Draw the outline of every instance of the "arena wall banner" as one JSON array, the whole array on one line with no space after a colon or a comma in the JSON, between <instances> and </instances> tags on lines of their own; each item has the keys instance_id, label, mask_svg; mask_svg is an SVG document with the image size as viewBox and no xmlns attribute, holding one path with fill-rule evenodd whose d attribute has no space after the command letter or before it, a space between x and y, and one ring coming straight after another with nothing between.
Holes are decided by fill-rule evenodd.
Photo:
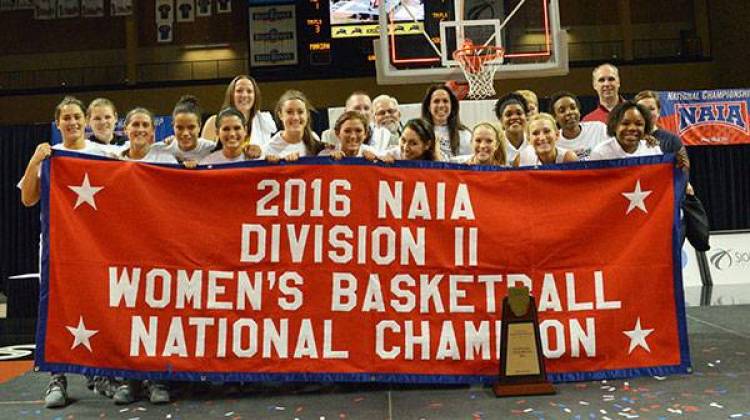
<instances>
[{"instance_id":1,"label":"arena wall banner","mask_svg":"<svg viewBox=\"0 0 750 420\"><path fill-rule=\"evenodd\" d=\"M670 156L575 164L524 170L423 162L375 164L359 159L310 158L294 163L247 162L195 169L116 161L57 151L42 167L43 262L36 363L41 370L154 379L240 381L260 380L449 383L494 382L498 371L500 308L508 286L529 285L537 299L543 349L552 381L567 381L690 372L680 261L678 203L685 182Z\"/></svg>"},{"instance_id":2,"label":"arena wall banner","mask_svg":"<svg viewBox=\"0 0 750 420\"><path fill-rule=\"evenodd\" d=\"M699 145L724 145L750 143L750 118L747 113L750 106L750 89L723 89L721 90L675 91L659 92L661 107L661 115L659 119L659 125L667 130L677 133L686 146Z\"/></svg>"}]
</instances>

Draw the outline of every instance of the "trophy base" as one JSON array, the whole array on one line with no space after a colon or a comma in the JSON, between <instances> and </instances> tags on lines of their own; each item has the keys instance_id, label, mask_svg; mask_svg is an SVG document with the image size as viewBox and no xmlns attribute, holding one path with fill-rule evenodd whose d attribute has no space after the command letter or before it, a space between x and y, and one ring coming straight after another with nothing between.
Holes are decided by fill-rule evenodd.
<instances>
[{"instance_id":1,"label":"trophy base","mask_svg":"<svg viewBox=\"0 0 750 420\"><path fill-rule=\"evenodd\" d=\"M533 395L549 395L556 394L556 390L552 384L548 382L541 382L539 383L504 384L496 383L493 387L493 391L496 397L507 397Z\"/></svg>"}]
</instances>

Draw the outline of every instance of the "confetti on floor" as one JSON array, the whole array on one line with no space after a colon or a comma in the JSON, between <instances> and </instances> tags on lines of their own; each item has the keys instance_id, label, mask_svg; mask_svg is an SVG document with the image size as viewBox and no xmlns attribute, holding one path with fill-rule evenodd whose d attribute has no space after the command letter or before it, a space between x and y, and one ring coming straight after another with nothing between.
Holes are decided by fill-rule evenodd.
<instances>
[{"instance_id":1,"label":"confetti on floor","mask_svg":"<svg viewBox=\"0 0 750 420\"><path fill-rule=\"evenodd\" d=\"M680 414L680 416L683 412L683 411L679 409L667 408L667 411L674 414Z\"/></svg>"}]
</instances>

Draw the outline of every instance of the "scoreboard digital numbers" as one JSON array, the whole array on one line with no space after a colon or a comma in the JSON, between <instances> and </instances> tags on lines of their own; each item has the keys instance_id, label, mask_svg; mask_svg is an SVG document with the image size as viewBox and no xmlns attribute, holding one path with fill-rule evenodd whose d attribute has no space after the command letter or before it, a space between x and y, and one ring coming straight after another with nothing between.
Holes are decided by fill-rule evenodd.
<instances>
[{"instance_id":1,"label":"scoreboard digital numbers","mask_svg":"<svg viewBox=\"0 0 750 420\"><path fill-rule=\"evenodd\" d=\"M452 19L452 0L315 0L293 1L248 0L250 74L261 80L319 79L375 76L375 60L373 40L379 36L378 15L380 1L386 1L387 9L394 13L396 34L420 34L426 27L430 33L437 33L440 20ZM403 1L409 3L409 7L398 7Z\"/></svg>"}]
</instances>

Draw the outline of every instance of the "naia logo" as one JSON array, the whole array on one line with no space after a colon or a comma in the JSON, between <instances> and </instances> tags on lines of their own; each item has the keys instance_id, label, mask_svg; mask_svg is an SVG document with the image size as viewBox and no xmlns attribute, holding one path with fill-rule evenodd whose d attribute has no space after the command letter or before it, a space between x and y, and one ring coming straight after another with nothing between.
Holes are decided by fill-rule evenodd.
<instances>
[{"instance_id":1,"label":"naia logo","mask_svg":"<svg viewBox=\"0 0 750 420\"><path fill-rule=\"evenodd\" d=\"M750 134L748 127L748 109L746 101L727 101L725 102L702 103L686 104L676 104L675 109L679 119L679 133L681 134L687 130L698 126L707 125L714 125L732 128L736 129L746 134Z\"/></svg>"}]
</instances>

